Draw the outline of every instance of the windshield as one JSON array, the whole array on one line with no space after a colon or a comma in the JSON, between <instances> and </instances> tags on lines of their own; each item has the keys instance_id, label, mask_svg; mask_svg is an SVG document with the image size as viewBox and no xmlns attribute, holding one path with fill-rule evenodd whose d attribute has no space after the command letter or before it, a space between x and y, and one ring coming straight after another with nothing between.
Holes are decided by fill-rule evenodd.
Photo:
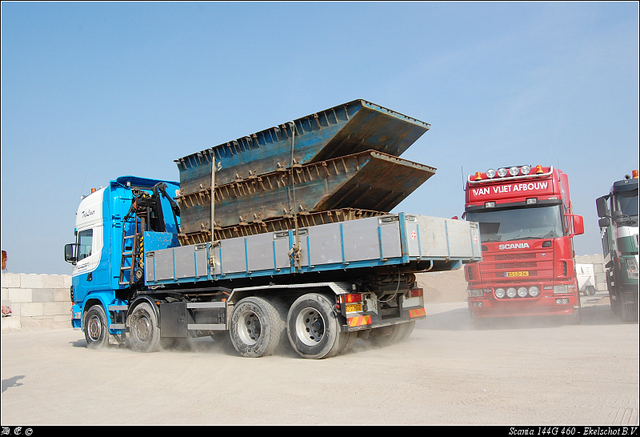
<instances>
[{"instance_id":1,"label":"windshield","mask_svg":"<svg viewBox=\"0 0 640 437\"><path fill-rule=\"evenodd\" d=\"M559 204L554 206L521 208L505 210L488 210L480 212L468 212L465 218L469 221L480 222L481 242L488 242L509 241L527 239L554 238L563 236L562 216Z\"/></svg>"},{"instance_id":2,"label":"windshield","mask_svg":"<svg viewBox=\"0 0 640 437\"><path fill-rule=\"evenodd\" d=\"M622 191L615 194L616 201L616 205L615 210L621 211L624 215L631 216L638 216L638 190L634 190L632 191Z\"/></svg>"},{"instance_id":3,"label":"windshield","mask_svg":"<svg viewBox=\"0 0 640 437\"><path fill-rule=\"evenodd\" d=\"M625 226L638 226L638 189L633 190L616 192L612 202L613 214L613 218L618 225Z\"/></svg>"}]
</instances>

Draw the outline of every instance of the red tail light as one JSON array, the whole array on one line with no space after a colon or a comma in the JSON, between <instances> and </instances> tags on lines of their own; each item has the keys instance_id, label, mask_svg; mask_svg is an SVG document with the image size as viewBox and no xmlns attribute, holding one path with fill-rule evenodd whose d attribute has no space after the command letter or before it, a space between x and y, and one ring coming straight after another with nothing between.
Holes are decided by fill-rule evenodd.
<instances>
[{"instance_id":1,"label":"red tail light","mask_svg":"<svg viewBox=\"0 0 640 437\"><path fill-rule=\"evenodd\" d=\"M362 302L362 295L360 294L355 293L353 294L349 294L343 295L343 302L346 303L351 303Z\"/></svg>"},{"instance_id":2,"label":"red tail light","mask_svg":"<svg viewBox=\"0 0 640 437\"><path fill-rule=\"evenodd\" d=\"M414 288L410 290L408 294L408 297L419 297L423 295L423 289L421 288Z\"/></svg>"}]
</instances>

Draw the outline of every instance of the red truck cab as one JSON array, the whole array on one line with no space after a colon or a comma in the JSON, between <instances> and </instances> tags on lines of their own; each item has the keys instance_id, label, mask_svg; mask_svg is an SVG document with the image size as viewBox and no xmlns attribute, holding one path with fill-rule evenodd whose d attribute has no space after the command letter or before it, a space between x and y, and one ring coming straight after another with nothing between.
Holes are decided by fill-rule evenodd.
<instances>
[{"instance_id":1,"label":"red truck cab","mask_svg":"<svg viewBox=\"0 0 640 437\"><path fill-rule=\"evenodd\" d=\"M479 222L482 247L482 262L465 265L465 275L468 285L468 306L473 318L537 315L566 315L575 323L580 323L580 301L574 261L573 236L584 233L583 217L572 214L568 176L560 170L549 167L524 165L491 169L484 172L478 172L468 177L465 192L465 220Z\"/></svg>"}]
</instances>

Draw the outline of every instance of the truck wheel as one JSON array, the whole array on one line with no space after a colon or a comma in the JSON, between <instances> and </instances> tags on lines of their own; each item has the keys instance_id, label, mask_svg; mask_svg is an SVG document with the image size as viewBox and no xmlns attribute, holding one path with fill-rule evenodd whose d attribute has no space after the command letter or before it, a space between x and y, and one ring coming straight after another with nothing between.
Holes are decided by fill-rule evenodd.
<instances>
[{"instance_id":1,"label":"truck wheel","mask_svg":"<svg viewBox=\"0 0 640 437\"><path fill-rule=\"evenodd\" d=\"M621 306L619 300L620 302L620 296L613 293L609 292L610 306L613 313L618 316L620 315L620 308Z\"/></svg>"},{"instance_id":2,"label":"truck wheel","mask_svg":"<svg viewBox=\"0 0 640 437\"><path fill-rule=\"evenodd\" d=\"M413 332L415 325L415 321L410 321L412 322L403 323L381 328L377 328L373 329L370 337L373 344L380 347L386 346L403 341Z\"/></svg>"},{"instance_id":3,"label":"truck wheel","mask_svg":"<svg viewBox=\"0 0 640 437\"><path fill-rule=\"evenodd\" d=\"M109 339L109 334L108 321L104 310L101 305L98 304L91 307L86 311L83 324L85 337L87 343L87 347L91 349L98 349L108 345Z\"/></svg>"},{"instance_id":4,"label":"truck wheel","mask_svg":"<svg viewBox=\"0 0 640 437\"><path fill-rule=\"evenodd\" d=\"M405 323L405 330L399 337L397 341L399 342L403 341L409 337L412 333L415 327L415 321L410 321L412 322Z\"/></svg>"},{"instance_id":5,"label":"truck wheel","mask_svg":"<svg viewBox=\"0 0 640 437\"><path fill-rule=\"evenodd\" d=\"M158 350L160 345L160 332L157 314L148 302L143 302L135 307L129 318L129 344L132 349L139 352L154 352Z\"/></svg>"},{"instance_id":6,"label":"truck wheel","mask_svg":"<svg viewBox=\"0 0 640 437\"><path fill-rule=\"evenodd\" d=\"M636 294L632 296L632 300L628 302L625 302L623 292L620 295L621 302L620 303L621 314L621 318L624 323L637 322L638 320L638 295Z\"/></svg>"},{"instance_id":7,"label":"truck wheel","mask_svg":"<svg viewBox=\"0 0 640 437\"><path fill-rule=\"evenodd\" d=\"M237 352L242 356L254 358L270 355L277 349L284 332L284 322L282 316L278 310L271 302L259 297L248 297L241 300L235 306L231 318L229 335L232 343Z\"/></svg>"},{"instance_id":8,"label":"truck wheel","mask_svg":"<svg viewBox=\"0 0 640 437\"><path fill-rule=\"evenodd\" d=\"M568 324L575 325L581 324L581 308L574 308L572 314L567 317Z\"/></svg>"},{"instance_id":9,"label":"truck wheel","mask_svg":"<svg viewBox=\"0 0 640 437\"><path fill-rule=\"evenodd\" d=\"M346 353L350 351L353 347L358 337L358 331L346 333L341 333L342 340L341 341L341 345L337 355Z\"/></svg>"},{"instance_id":10,"label":"truck wheel","mask_svg":"<svg viewBox=\"0 0 640 437\"><path fill-rule=\"evenodd\" d=\"M295 351L304 358L320 359L330 357L338 353L342 347L348 346L348 339L344 338L346 334L341 332L339 322L331 301L323 295L315 293L309 293L298 298L290 307L287 318L287 328L289 340Z\"/></svg>"}]
</instances>

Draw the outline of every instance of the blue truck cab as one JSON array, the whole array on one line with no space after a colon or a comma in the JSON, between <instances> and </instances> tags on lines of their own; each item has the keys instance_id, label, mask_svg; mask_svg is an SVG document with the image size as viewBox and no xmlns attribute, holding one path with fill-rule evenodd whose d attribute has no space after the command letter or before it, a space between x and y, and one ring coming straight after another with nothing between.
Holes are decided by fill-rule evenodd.
<instances>
[{"instance_id":1,"label":"blue truck cab","mask_svg":"<svg viewBox=\"0 0 640 437\"><path fill-rule=\"evenodd\" d=\"M117 320L118 308L127 304L131 293L141 281L143 255L140 250L143 244L143 230L153 230L168 235L169 245L178 245L177 234L179 227L179 211L172 198L178 194L179 184L174 182L126 176L110 181L108 186L96 189L83 198L76 213L75 231L76 241L65 246L65 260L73 264L72 277L72 327L82 328L82 316L88 314L88 308L98 303L103 317L95 323L109 323L111 334L120 334L124 328L124 321ZM144 206L149 212L142 218L132 210ZM104 308L109 309L111 320L105 320Z\"/></svg>"}]
</instances>

